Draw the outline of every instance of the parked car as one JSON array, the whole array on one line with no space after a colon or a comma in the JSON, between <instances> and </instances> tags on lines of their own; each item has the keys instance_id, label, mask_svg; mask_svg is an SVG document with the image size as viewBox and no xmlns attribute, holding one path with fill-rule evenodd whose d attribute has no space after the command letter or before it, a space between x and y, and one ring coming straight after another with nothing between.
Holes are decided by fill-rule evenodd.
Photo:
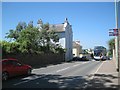
<instances>
[{"instance_id":1,"label":"parked car","mask_svg":"<svg viewBox=\"0 0 120 90\"><path fill-rule=\"evenodd\" d=\"M81 60L81 58L77 56L75 57L73 57L73 61L77 61Z\"/></svg>"},{"instance_id":2,"label":"parked car","mask_svg":"<svg viewBox=\"0 0 120 90\"><path fill-rule=\"evenodd\" d=\"M9 58L7 59L3 59L0 63L2 63L2 80L6 80L10 77L21 75L30 75L32 71L32 67L28 65L23 64L16 59L12 59L11 57L11 59Z\"/></svg>"},{"instance_id":3,"label":"parked car","mask_svg":"<svg viewBox=\"0 0 120 90\"><path fill-rule=\"evenodd\" d=\"M111 60L109 56L106 56L106 60Z\"/></svg>"},{"instance_id":4,"label":"parked car","mask_svg":"<svg viewBox=\"0 0 120 90\"><path fill-rule=\"evenodd\" d=\"M107 56L103 56L102 59L103 60L107 60Z\"/></svg>"},{"instance_id":5,"label":"parked car","mask_svg":"<svg viewBox=\"0 0 120 90\"><path fill-rule=\"evenodd\" d=\"M73 57L73 61L89 61L89 60L86 56L82 56L81 58L77 56L75 57Z\"/></svg>"},{"instance_id":6,"label":"parked car","mask_svg":"<svg viewBox=\"0 0 120 90\"><path fill-rule=\"evenodd\" d=\"M89 61L89 60L86 56L82 56L81 60L84 61Z\"/></svg>"}]
</instances>

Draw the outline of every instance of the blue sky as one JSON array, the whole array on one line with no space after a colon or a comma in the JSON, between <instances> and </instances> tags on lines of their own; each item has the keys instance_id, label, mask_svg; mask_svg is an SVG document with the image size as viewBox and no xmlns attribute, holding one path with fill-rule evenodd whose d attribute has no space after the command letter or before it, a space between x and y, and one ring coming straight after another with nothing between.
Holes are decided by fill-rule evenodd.
<instances>
[{"instance_id":1,"label":"blue sky","mask_svg":"<svg viewBox=\"0 0 120 90\"><path fill-rule=\"evenodd\" d=\"M69 22L72 26L73 32L73 40L79 40L83 48L93 48L94 46L101 45L107 47L108 47L107 43L110 38L114 38L112 37L110 37L108 33L109 29L114 28L115 28L115 15L114 2L75 2L77 3L69 2L64 3L44 2L46 3L40 2L34 2L36 3L30 2L10 2L12 3L7 2L3 2L2 5L2 39L3 39L7 40L4 38L7 32L11 29L15 29L16 25L21 21L25 21L27 23L32 20L34 22L34 26L38 25L37 24L37 20L40 19L42 19L44 23L50 22L48 23L52 24L56 24L63 23L65 18L67 17Z\"/></svg>"}]
</instances>

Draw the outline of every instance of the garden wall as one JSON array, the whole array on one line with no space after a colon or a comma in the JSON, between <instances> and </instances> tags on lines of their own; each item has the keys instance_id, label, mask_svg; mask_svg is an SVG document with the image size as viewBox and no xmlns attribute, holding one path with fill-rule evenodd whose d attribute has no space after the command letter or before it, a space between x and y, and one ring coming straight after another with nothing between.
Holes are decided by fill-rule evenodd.
<instances>
[{"instance_id":1,"label":"garden wall","mask_svg":"<svg viewBox=\"0 0 120 90\"><path fill-rule=\"evenodd\" d=\"M18 55L13 54L9 54L7 55L3 55L3 58L15 58L22 62L22 63L30 65L33 67L38 67L45 66L51 64L55 64L60 63L65 61L64 58L64 54L16 54Z\"/></svg>"}]
</instances>

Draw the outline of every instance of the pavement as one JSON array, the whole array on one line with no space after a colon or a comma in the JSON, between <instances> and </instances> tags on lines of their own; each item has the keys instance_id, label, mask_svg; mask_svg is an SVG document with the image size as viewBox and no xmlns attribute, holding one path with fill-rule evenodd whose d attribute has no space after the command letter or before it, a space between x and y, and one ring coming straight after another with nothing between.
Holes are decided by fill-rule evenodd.
<instances>
[{"instance_id":1,"label":"pavement","mask_svg":"<svg viewBox=\"0 0 120 90\"><path fill-rule=\"evenodd\" d=\"M120 90L120 83L117 82L120 80L120 77L117 76L119 76L118 73L120 73L116 71L116 66L114 60L107 60L105 61L101 61L101 64L94 74L92 76L90 79L90 81L88 85L87 84L87 88L116 88L118 90L119 89Z\"/></svg>"}]
</instances>

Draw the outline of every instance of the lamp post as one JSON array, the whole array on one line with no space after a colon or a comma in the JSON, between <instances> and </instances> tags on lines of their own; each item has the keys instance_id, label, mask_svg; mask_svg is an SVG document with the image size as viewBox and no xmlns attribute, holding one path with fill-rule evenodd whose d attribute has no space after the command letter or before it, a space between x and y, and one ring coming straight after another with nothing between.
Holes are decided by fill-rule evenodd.
<instances>
[{"instance_id":1,"label":"lamp post","mask_svg":"<svg viewBox=\"0 0 120 90\"><path fill-rule=\"evenodd\" d=\"M118 46L119 44L118 48L118 52L119 50L118 54L118 58L119 62L118 60L119 64L118 65L120 70L120 0L118 2ZM120 72L120 71L119 70L119 72ZM120 76L120 73L119 74ZM120 80L119 79L119 81L120 81ZM120 85L120 82L119 83Z\"/></svg>"},{"instance_id":2,"label":"lamp post","mask_svg":"<svg viewBox=\"0 0 120 90\"><path fill-rule=\"evenodd\" d=\"M116 50L115 48L116 54L116 66L118 72L119 70L119 51L118 53L119 47L119 36L118 34L115 38L115 44ZM115 27L117 30L118 26L118 4L117 0L115 0L115 19L116 27Z\"/></svg>"}]
</instances>

